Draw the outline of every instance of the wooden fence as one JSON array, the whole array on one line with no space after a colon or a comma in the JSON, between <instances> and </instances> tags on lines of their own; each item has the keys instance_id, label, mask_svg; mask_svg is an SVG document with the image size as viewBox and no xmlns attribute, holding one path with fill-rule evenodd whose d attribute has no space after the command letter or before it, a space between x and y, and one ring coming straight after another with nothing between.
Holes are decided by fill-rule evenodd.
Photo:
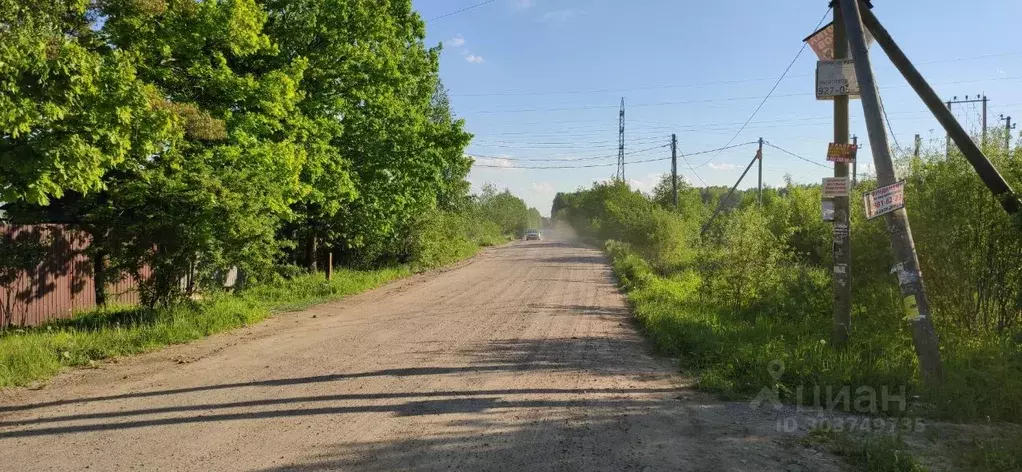
<instances>
[{"instance_id":1,"label":"wooden fence","mask_svg":"<svg viewBox=\"0 0 1022 472\"><path fill-rule=\"evenodd\" d=\"M43 261L34 270L20 273L14 283L0 289L0 327L9 325L36 326L50 320L72 317L74 313L95 307L95 292L91 258L86 252L90 239L87 233L63 225L48 224L44 225L0 225L0 244L9 244L13 241L34 241L43 243L45 254ZM137 304L139 300L134 281L123 279L107 286L108 304Z\"/></svg>"}]
</instances>

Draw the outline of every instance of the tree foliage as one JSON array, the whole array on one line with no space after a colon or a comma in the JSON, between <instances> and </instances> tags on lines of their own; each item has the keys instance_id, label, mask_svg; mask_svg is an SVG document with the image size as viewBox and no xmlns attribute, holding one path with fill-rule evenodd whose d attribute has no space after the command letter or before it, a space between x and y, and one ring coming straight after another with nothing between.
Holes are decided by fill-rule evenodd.
<instances>
[{"instance_id":1,"label":"tree foliage","mask_svg":"<svg viewBox=\"0 0 1022 472\"><path fill-rule=\"evenodd\" d=\"M472 200L466 178L473 162L463 152L471 137L454 113L439 77L439 47L425 45L425 25L408 0L75 0L0 2L0 170L0 194L10 217L23 223L52 222L75 224L91 234L97 281L134 276L147 304L168 303L194 289L220 287L229 267L239 267L248 283L273 277L275 266L297 261L312 267L329 251L349 264L374 265L413 260L438 261L424 241L453 240L452 247L463 247L539 224L539 214L508 193ZM197 281L181 291L182 280Z\"/></svg>"}]
</instances>

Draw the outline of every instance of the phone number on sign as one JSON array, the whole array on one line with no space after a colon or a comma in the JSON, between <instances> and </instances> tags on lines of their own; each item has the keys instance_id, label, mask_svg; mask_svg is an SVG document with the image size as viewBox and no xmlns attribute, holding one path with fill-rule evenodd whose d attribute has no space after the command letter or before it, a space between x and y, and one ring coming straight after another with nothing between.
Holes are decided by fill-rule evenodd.
<instances>
[{"instance_id":1,"label":"phone number on sign","mask_svg":"<svg viewBox=\"0 0 1022 472\"><path fill-rule=\"evenodd\" d=\"M820 429L838 432L846 431L851 432L883 432L894 433L898 432L909 433L922 433L925 429L925 424L921 418L879 418L837 417L820 416L803 418L789 417L777 420L777 431L782 432L793 433L803 428L809 430Z\"/></svg>"}]
</instances>

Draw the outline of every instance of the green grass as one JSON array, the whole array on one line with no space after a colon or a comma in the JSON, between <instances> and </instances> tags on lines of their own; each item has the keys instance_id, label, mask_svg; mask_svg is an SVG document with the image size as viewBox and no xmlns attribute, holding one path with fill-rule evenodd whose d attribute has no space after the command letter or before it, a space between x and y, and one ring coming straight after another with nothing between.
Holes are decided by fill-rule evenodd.
<instances>
[{"instance_id":1,"label":"green grass","mask_svg":"<svg viewBox=\"0 0 1022 472\"><path fill-rule=\"evenodd\" d=\"M830 315L826 297L821 304L805 293L830 292L830 284L809 269L804 281L785 286L783 295L747 310L735 311L717 294L700 292L700 275L692 270L663 277L653 274L648 263L624 245L611 241L606 245L617 276L641 325L663 354L679 358L683 368L699 376L699 388L716 393L727 400L753 397L764 387L777 387L782 401L827 407L827 387L836 393L847 387L852 401L838 405L835 409L865 414L910 415L967 421L1022 421L1022 344L1012 340L980 337L974 335L957 337L951 332L941 338L946 378L937 389L921 386L910 333L898 315L896 287L875 286L863 290L853 313L853 330L848 344L841 350L829 345ZM874 393L876 402L856 405L857 390L863 388ZM894 397L906 393L906 402L883 402L884 389ZM769 370L772 363L783 366L783 372ZM908 401L913 394L921 396L922 403ZM820 388L819 403L813 392Z\"/></svg>"},{"instance_id":2,"label":"green grass","mask_svg":"<svg viewBox=\"0 0 1022 472\"><path fill-rule=\"evenodd\" d=\"M1022 472L1022 438L1008 434L1008 437L975 439L963 448L964 452L959 455L961 467L965 470L980 472Z\"/></svg>"},{"instance_id":3,"label":"green grass","mask_svg":"<svg viewBox=\"0 0 1022 472\"><path fill-rule=\"evenodd\" d=\"M337 270L329 282L322 274L301 276L285 282L253 287L239 294L217 294L206 300L186 303L170 308L150 310L125 307L97 310L39 328L15 330L0 335L0 387L20 386L51 377L67 366L90 366L99 360L151 351L168 345L183 343L221 332L256 323L278 312L299 310L315 304L338 299L370 289L412 273L408 268L399 267L365 271Z\"/></svg>"},{"instance_id":4,"label":"green grass","mask_svg":"<svg viewBox=\"0 0 1022 472\"><path fill-rule=\"evenodd\" d=\"M801 440L804 445L821 447L840 457L857 470L869 472L924 472L928 470L915 459L904 442L899 437L886 435L872 436L857 436L825 430L814 430Z\"/></svg>"}]
</instances>

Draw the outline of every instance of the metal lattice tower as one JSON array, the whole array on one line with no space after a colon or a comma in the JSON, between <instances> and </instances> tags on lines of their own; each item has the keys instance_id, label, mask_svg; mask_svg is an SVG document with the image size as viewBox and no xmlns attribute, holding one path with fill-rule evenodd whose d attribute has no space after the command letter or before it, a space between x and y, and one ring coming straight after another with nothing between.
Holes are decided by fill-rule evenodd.
<instances>
[{"instance_id":1,"label":"metal lattice tower","mask_svg":"<svg viewBox=\"0 0 1022 472\"><path fill-rule=\"evenodd\" d=\"M623 181L625 180L625 134L624 136L625 128L625 110L624 97L622 97L619 115L619 141L617 179Z\"/></svg>"}]
</instances>

